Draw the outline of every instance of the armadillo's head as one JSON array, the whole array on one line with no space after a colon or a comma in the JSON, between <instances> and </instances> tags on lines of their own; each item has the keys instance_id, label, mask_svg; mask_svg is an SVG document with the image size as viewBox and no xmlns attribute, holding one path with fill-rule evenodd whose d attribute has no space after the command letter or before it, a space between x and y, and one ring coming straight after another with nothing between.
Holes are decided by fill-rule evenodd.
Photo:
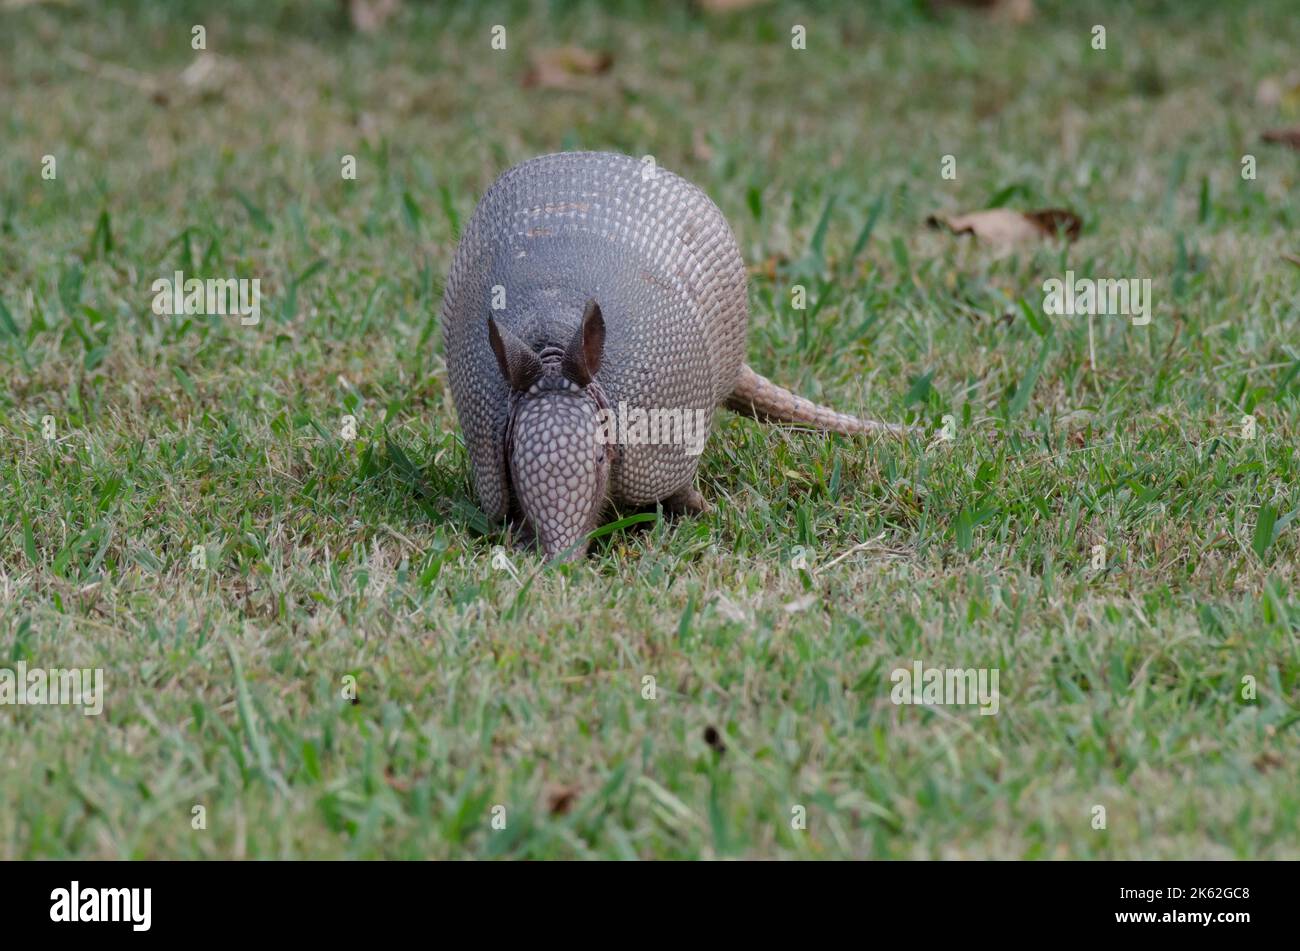
<instances>
[{"instance_id":1,"label":"armadillo's head","mask_svg":"<svg viewBox=\"0 0 1300 951\"><path fill-rule=\"evenodd\" d=\"M587 305L580 327L566 348L547 348L537 352L489 316L489 338L500 369L511 390L511 409L505 437L506 459L513 495L548 560L581 558L587 548L586 536L595 528L605 502L612 450L601 411L607 406L595 376L601 363L606 327L599 307L593 300Z\"/></svg>"}]
</instances>

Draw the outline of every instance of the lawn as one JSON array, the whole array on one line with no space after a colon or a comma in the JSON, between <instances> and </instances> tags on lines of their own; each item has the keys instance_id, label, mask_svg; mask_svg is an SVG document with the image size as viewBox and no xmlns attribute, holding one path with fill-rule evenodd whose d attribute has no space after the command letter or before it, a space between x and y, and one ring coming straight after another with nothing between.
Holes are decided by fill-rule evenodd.
<instances>
[{"instance_id":1,"label":"lawn","mask_svg":"<svg viewBox=\"0 0 1300 951\"><path fill-rule=\"evenodd\" d=\"M1291 3L1040 4L1029 23L915 3L786 5L714 15L680 3L408 3L378 32L353 32L332 2L0 3L0 666L102 668L103 715L67 706L0 706L0 858L1300 858L1300 479L1300 266L1300 152L1260 141L1263 129L1300 123L1300 22ZM622 527L598 539L588 560L556 568L517 551L478 513L447 383L439 323L442 283L460 229L491 180L517 160L577 147L646 155L704 187L730 219L751 272L750 361L759 372L838 408L926 428L908 439L829 436L762 425L721 412L700 469L708 515ZM1073 209L1082 235L1005 247L927 227L926 218L994 207ZM175 273L261 281L261 320L154 314L152 284ZM1043 284L1066 274L1151 280L1151 321L1047 314ZM999 709L892 703L892 671L924 667L997 670ZM570 44L613 57L604 72L525 83L538 52Z\"/></svg>"}]
</instances>

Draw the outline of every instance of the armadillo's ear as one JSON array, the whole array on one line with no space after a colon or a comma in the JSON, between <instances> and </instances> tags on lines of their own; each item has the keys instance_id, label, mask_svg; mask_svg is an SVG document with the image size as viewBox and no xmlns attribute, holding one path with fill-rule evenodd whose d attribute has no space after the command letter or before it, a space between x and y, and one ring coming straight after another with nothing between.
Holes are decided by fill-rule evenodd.
<instances>
[{"instance_id":1,"label":"armadillo's ear","mask_svg":"<svg viewBox=\"0 0 1300 951\"><path fill-rule=\"evenodd\" d=\"M526 390L542 375L543 369L540 359L531 348L507 328L499 326L492 316L488 317L489 340L502 374L512 390L521 392Z\"/></svg>"},{"instance_id":2,"label":"armadillo's ear","mask_svg":"<svg viewBox=\"0 0 1300 951\"><path fill-rule=\"evenodd\" d=\"M582 386L588 385L599 370L603 354L605 339L605 325L601 309L595 300L589 300L586 306L581 325L569 345L564 357L562 369L565 376Z\"/></svg>"}]
</instances>

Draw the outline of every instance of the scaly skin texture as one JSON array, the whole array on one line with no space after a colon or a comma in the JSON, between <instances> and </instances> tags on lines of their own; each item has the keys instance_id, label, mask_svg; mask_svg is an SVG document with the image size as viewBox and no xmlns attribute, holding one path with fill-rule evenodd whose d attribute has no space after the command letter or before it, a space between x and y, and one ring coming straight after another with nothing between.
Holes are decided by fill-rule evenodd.
<instances>
[{"instance_id":1,"label":"scaly skin texture","mask_svg":"<svg viewBox=\"0 0 1300 951\"><path fill-rule=\"evenodd\" d=\"M701 447L720 403L757 417L848 433L890 428L820 407L762 378L744 365L748 317L747 280L738 245L723 215L703 191L670 172L619 154L578 152L542 156L509 169L487 191L466 227L447 278L442 317L449 380L481 506L491 518L520 517L550 557L580 555L607 502L636 507L662 502L671 511L700 511L704 502L693 486ZM689 438L629 439L629 431L616 432L611 446L598 416L601 410L681 411L701 420L703 430Z\"/></svg>"},{"instance_id":2,"label":"scaly skin texture","mask_svg":"<svg viewBox=\"0 0 1300 951\"><path fill-rule=\"evenodd\" d=\"M602 490L607 479L608 453L588 451L588 447L597 445L597 422L593 407L575 383L554 372L531 386L512 420L508 448L511 482L518 494L526 519L544 550L555 554L593 530L605 503Z\"/></svg>"},{"instance_id":3,"label":"scaly skin texture","mask_svg":"<svg viewBox=\"0 0 1300 951\"><path fill-rule=\"evenodd\" d=\"M725 400L725 406L732 411L764 421L807 425L825 431L846 434L884 432L903 433L910 430L907 426L863 419L817 404L774 383L745 365L741 369L732 394Z\"/></svg>"}]
</instances>

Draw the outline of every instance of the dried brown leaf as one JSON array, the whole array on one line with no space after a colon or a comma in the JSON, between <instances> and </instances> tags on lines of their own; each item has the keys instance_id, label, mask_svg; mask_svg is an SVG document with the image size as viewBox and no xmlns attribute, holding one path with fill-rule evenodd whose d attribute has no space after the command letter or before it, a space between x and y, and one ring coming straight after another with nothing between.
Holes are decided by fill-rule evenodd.
<instances>
[{"instance_id":1,"label":"dried brown leaf","mask_svg":"<svg viewBox=\"0 0 1300 951\"><path fill-rule=\"evenodd\" d=\"M1285 762L1281 756L1272 751L1264 751L1257 756L1253 761L1253 765L1259 772L1264 773L1276 768L1283 766Z\"/></svg>"},{"instance_id":2,"label":"dried brown leaf","mask_svg":"<svg viewBox=\"0 0 1300 951\"><path fill-rule=\"evenodd\" d=\"M536 51L531 57L529 69L524 78L523 86L531 88L573 89L582 87L588 77L604 74L612 67L613 57L609 52L588 50L577 46L566 46Z\"/></svg>"},{"instance_id":3,"label":"dried brown leaf","mask_svg":"<svg viewBox=\"0 0 1300 951\"><path fill-rule=\"evenodd\" d=\"M1077 239L1083 223L1077 214L1065 209L1046 209L1023 212L1000 208L996 208L955 216L931 216L926 220L929 226L935 228L945 227L955 234L972 234L977 238L993 244L1007 245L1054 237L1062 231L1069 241Z\"/></svg>"},{"instance_id":4,"label":"dried brown leaf","mask_svg":"<svg viewBox=\"0 0 1300 951\"><path fill-rule=\"evenodd\" d=\"M580 792L579 786L569 784L561 785L557 784L549 787L546 794L547 810L550 815L566 815L570 811Z\"/></svg>"},{"instance_id":5,"label":"dried brown leaf","mask_svg":"<svg viewBox=\"0 0 1300 951\"><path fill-rule=\"evenodd\" d=\"M1285 145L1296 150L1300 150L1300 126L1287 128L1268 130L1262 134L1262 139L1266 142Z\"/></svg>"}]
</instances>

